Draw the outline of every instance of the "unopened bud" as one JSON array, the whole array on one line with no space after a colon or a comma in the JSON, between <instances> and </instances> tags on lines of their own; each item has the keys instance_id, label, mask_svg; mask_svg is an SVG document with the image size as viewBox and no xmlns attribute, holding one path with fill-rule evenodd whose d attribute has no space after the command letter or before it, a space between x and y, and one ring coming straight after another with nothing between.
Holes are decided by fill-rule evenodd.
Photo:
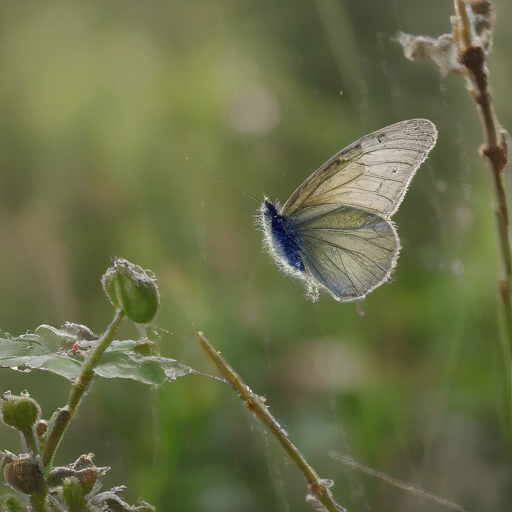
<instances>
[{"instance_id":1,"label":"unopened bud","mask_svg":"<svg viewBox=\"0 0 512 512\"><path fill-rule=\"evenodd\" d=\"M2 419L4 423L23 432L30 430L41 415L41 410L37 402L29 397L28 393L17 396L6 393L3 396L2 411Z\"/></svg>"},{"instance_id":2,"label":"unopened bud","mask_svg":"<svg viewBox=\"0 0 512 512\"><path fill-rule=\"evenodd\" d=\"M151 322L159 309L159 293L155 278L152 272L133 264L122 258L112 257L113 266L109 268L102 278L103 288L109 299L115 308L123 311L129 319L137 323L145 324Z\"/></svg>"},{"instance_id":3,"label":"unopened bud","mask_svg":"<svg viewBox=\"0 0 512 512\"><path fill-rule=\"evenodd\" d=\"M47 421L43 420L39 420L37 423L36 428L36 433L39 438L40 438L45 435L48 429L48 425Z\"/></svg>"},{"instance_id":4,"label":"unopened bud","mask_svg":"<svg viewBox=\"0 0 512 512\"><path fill-rule=\"evenodd\" d=\"M79 479L74 476L64 478L63 483L63 496L68 506L70 511L81 511L86 509L86 504L85 493L81 483Z\"/></svg>"}]
</instances>

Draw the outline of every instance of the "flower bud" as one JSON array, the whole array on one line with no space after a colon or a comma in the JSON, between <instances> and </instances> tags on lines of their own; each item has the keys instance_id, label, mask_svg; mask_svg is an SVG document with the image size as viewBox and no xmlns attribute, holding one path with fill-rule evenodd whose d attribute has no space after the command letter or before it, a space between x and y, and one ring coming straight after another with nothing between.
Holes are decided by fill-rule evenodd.
<instances>
[{"instance_id":1,"label":"flower bud","mask_svg":"<svg viewBox=\"0 0 512 512\"><path fill-rule=\"evenodd\" d=\"M86 509L86 503L85 494L84 490L80 481L77 477L73 476L63 479L63 496L68 506L70 511L82 511Z\"/></svg>"},{"instance_id":2,"label":"flower bud","mask_svg":"<svg viewBox=\"0 0 512 512\"><path fill-rule=\"evenodd\" d=\"M104 290L113 306L117 309L122 310L128 318L136 323L141 323L145 324L151 322L159 309L159 293L153 273L129 262L125 259L112 256L113 266L109 268L102 278L102 282Z\"/></svg>"},{"instance_id":3,"label":"flower bud","mask_svg":"<svg viewBox=\"0 0 512 512\"><path fill-rule=\"evenodd\" d=\"M41 410L37 402L29 397L28 393L25 393L20 396L11 395L10 393L5 393L3 396L2 413L2 419L4 423L23 432L30 430L41 415Z\"/></svg>"},{"instance_id":4,"label":"flower bud","mask_svg":"<svg viewBox=\"0 0 512 512\"><path fill-rule=\"evenodd\" d=\"M43 420L39 420L37 423L36 428L36 433L39 438L43 437L46 433L48 429L48 425L47 421Z\"/></svg>"}]
</instances>

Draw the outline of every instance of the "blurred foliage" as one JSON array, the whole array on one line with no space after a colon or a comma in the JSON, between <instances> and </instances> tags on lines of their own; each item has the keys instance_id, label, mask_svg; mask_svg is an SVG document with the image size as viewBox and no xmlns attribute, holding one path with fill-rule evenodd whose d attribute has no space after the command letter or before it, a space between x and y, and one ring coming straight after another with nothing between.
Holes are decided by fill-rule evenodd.
<instances>
[{"instance_id":1,"label":"blurred foliage","mask_svg":"<svg viewBox=\"0 0 512 512\"><path fill-rule=\"evenodd\" d=\"M473 102L456 76L441 81L432 63L406 61L399 45L389 40L398 30L435 37L450 30L451 3L440 0L295 0L55 1L0 2L0 328L16 336L45 323L58 327L67 321L85 324L99 334L114 314L99 282L114 253L155 272L162 295L161 310L154 325L162 328L162 354L208 374L215 371L195 340L191 323L203 331L256 392L266 396L271 409L321 476L335 480L334 495L348 510L433 511L435 506L346 467L328 456L330 450L350 454L355 460L394 477L411 482L473 510L502 511L512 507L512 466L500 425L499 389L496 377L500 357L497 301L498 257L488 175L476 150L482 138ZM97 379L62 444L55 463L64 465L84 453L95 452L97 464L112 466L106 486L126 484L130 503L140 496L160 509L199 512L306 510L304 480L260 430L229 387L200 375L190 375L160 388L157 404L146 387L135 382ZM421 167L396 217L403 246L394 280L371 293L361 307L322 296L317 304L305 299L303 287L282 275L261 247L261 234L253 227L257 203L198 168L204 167L253 195L286 199L307 176L332 155L361 136L393 122L423 116L437 124L440 138L428 161ZM495 1L498 18L490 76L497 112L505 127L512 127L511 2ZM67 399L68 384L47 372L22 373L0 370L0 391L27 389L41 405L45 419ZM19 450L16 433L1 425L2 449ZM122 336L133 338L138 333L126 323ZM273 490L282 487L287 507Z\"/></svg>"}]
</instances>

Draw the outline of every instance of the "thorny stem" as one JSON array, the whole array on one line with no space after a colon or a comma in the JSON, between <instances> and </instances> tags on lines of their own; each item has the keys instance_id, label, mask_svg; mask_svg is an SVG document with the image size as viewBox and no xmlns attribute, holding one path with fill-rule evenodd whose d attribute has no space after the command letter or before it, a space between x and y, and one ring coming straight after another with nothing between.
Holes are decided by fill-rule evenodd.
<instances>
[{"instance_id":1,"label":"thorny stem","mask_svg":"<svg viewBox=\"0 0 512 512\"><path fill-rule=\"evenodd\" d=\"M46 467L51 464L53 458L56 450L65 432L75 413L80 400L89 387L94 374L94 368L97 364L100 358L111 343L116 332L125 316L123 310L118 310L113 321L98 341L98 345L92 351L85 360L80 373L73 383L67 405L56 412L53 423L46 440L42 460L43 466Z\"/></svg>"},{"instance_id":2,"label":"thorny stem","mask_svg":"<svg viewBox=\"0 0 512 512\"><path fill-rule=\"evenodd\" d=\"M286 433L269 411L262 398L252 392L235 370L222 358L202 332L197 332L198 338L202 347L223 375L244 401L248 410L254 414L257 419L269 429L304 476L308 484L309 492L324 505L325 509L330 512L346 512L344 508L337 504L333 499L332 494L325 481L320 478L289 439Z\"/></svg>"},{"instance_id":3,"label":"thorny stem","mask_svg":"<svg viewBox=\"0 0 512 512\"><path fill-rule=\"evenodd\" d=\"M492 98L488 84L487 56L481 45L474 45L464 37L460 37L458 42L459 52L458 60L465 68L471 84L470 92L476 104L484 136L484 143L480 149L480 154L485 160L491 172L493 184L494 207L499 236L501 257L506 277L500 283L499 290L504 313L509 355L512 348L512 255L509 235L508 208L503 178L507 162L507 147L494 110ZM457 31L459 35L470 34L470 28L464 0L454 0L457 23Z\"/></svg>"}]
</instances>

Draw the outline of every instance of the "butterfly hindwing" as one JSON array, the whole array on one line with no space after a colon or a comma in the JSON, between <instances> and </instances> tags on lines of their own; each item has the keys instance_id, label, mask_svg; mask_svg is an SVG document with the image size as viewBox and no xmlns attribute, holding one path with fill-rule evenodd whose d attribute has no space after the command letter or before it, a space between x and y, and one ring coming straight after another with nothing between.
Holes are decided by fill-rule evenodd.
<instances>
[{"instance_id":1,"label":"butterfly hindwing","mask_svg":"<svg viewBox=\"0 0 512 512\"><path fill-rule=\"evenodd\" d=\"M299 250L305 269L305 274L314 278L308 282L310 290L314 297L317 288L316 283L327 289L336 300L344 301L362 297L387 279L395 265L400 246L393 224L380 216L345 206L328 209L324 205L308 207L308 215L295 221L295 232Z\"/></svg>"}]
</instances>

